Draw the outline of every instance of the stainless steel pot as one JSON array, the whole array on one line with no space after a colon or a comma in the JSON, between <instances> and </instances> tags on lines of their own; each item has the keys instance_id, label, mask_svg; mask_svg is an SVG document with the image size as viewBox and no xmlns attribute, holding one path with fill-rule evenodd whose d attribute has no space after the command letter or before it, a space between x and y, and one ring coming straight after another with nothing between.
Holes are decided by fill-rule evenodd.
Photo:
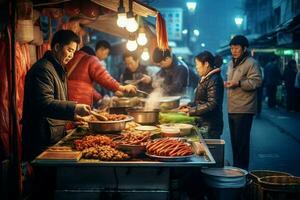
<instances>
[{"instance_id":1,"label":"stainless steel pot","mask_svg":"<svg viewBox=\"0 0 300 200\"><path fill-rule=\"evenodd\" d=\"M88 122L90 130L95 133L106 133L119 132L123 130L125 128L126 122L134 120L133 119L133 117L128 117L127 119L116 121L90 121Z\"/></svg>"},{"instance_id":2,"label":"stainless steel pot","mask_svg":"<svg viewBox=\"0 0 300 200\"><path fill-rule=\"evenodd\" d=\"M158 102L159 102L159 109L163 111L167 110L171 110L179 107L180 103L180 98L182 97L178 96L165 96L167 97L163 97L158 100L152 100ZM140 100L142 105L145 106L147 100L148 102L149 100L150 99L143 98L141 99Z\"/></svg>"},{"instance_id":3,"label":"stainless steel pot","mask_svg":"<svg viewBox=\"0 0 300 200\"><path fill-rule=\"evenodd\" d=\"M129 108L128 110L127 108L127 113L134 118L134 121L140 124L147 125L151 125L158 124L159 120L159 109L149 110L137 109L133 108Z\"/></svg>"},{"instance_id":4,"label":"stainless steel pot","mask_svg":"<svg viewBox=\"0 0 300 200\"><path fill-rule=\"evenodd\" d=\"M172 110L170 109L178 108L180 104L180 98L182 97L178 96L171 96L167 97L162 97L160 100L160 109L163 110Z\"/></svg>"},{"instance_id":5,"label":"stainless steel pot","mask_svg":"<svg viewBox=\"0 0 300 200\"><path fill-rule=\"evenodd\" d=\"M126 108L138 106L140 102L140 99L137 97L122 97L114 99L113 103L113 107L126 107Z\"/></svg>"}]
</instances>

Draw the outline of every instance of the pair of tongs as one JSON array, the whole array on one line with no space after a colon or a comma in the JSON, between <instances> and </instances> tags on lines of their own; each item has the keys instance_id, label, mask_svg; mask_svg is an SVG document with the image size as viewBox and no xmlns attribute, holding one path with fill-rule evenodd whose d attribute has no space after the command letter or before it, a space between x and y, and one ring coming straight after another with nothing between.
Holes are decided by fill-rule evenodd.
<instances>
[{"instance_id":1,"label":"pair of tongs","mask_svg":"<svg viewBox=\"0 0 300 200\"><path fill-rule=\"evenodd\" d=\"M146 92L138 89L136 90L138 93L145 94L143 95L149 96L149 93Z\"/></svg>"}]
</instances>

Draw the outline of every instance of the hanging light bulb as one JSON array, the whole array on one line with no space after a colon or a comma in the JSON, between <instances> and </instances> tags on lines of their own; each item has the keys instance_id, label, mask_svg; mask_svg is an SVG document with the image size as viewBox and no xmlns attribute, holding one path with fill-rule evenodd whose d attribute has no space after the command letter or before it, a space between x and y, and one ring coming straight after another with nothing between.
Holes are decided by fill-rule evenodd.
<instances>
[{"instance_id":1,"label":"hanging light bulb","mask_svg":"<svg viewBox=\"0 0 300 200\"><path fill-rule=\"evenodd\" d=\"M142 53L141 56L142 60L147 61L150 59L150 55L147 48L145 48Z\"/></svg>"},{"instance_id":2,"label":"hanging light bulb","mask_svg":"<svg viewBox=\"0 0 300 200\"><path fill-rule=\"evenodd\" d=\"M145 30L144 32L144 28L140 28L140 29L137 39L137 43L141 46L142 46L146 45L148 41L146 35Z\"/></svg>"},{"instance_id":3,"label":"hanging light bulb","mask_svg":"<svg viewBox=\"0 0 300 200\"><path fill-rule=\"evenodd\" d=\"M127 15L125 11L125 9L123 5L123 0L120 0L118 11L117 25L122 28L126 27L127 23Z\"/></svg>"},{"instance_id":4,"label":"hanging light bulb","mask_svg":"<svg viewBox=\"0 0 300 200\"><path fill-rule=\"evenodd\" d=\"M128 41L126 45L126 48L130 51L135 51L137 49L138 45L136 41L137 40L132 39L128 39Z\"/></svg>"},{"instance_id":5,"label":"hanging light bulb","mask_svg":"<svg viewBox=\"0 0 300 200\"><path fill-rule=\"evenodd\" d=\"M136 17L134 17L132 12L129 12L127 16L127 21L126 30L130 32L134 32L137 31L138 27L138 24L135 18Z\"/></svg>"},{"instance_id":6,"label":"hanging light bulb","mask_svg":"<svg viewBox=\"0 0 300 200\"><path fill-rule=\"evenodd\" d=\"M133 13L132 0L129 0L129 12L127 14L127 21L126 30L130 32L133 32L137 31L138 27L138 24L135 18Z\"/></svg>"}]
</instances>

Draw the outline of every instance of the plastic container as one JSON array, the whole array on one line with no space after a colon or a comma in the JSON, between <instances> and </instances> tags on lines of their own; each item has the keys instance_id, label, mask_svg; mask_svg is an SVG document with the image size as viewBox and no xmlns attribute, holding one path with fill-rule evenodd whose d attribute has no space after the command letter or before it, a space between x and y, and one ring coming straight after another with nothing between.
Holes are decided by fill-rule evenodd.
<instances>
[{"instance_id":1,"label":"plastic container","mask_svg":"<svg viewBox=\"0 0 300 200\"><path fill-rule=\"evenodd\" d=\"M214 159L216 163L216 164L213 165L213 167L224 167L224 151L225 141L221 139L205 139L205 142Z\"/></svg>"},{"instance_id":2,"label":"plastic container","mask_svg":"<svg viewBox=\"0 0 300 200\"><path fill-rule=\"evenodd\" d=\"M265 200L293 200L300 199L300 177L288 176L268 176L261 178L258 180L261 186L260 191L261 192L260 199Z\"/></svg>"},{"instance_id":3,"label":"plastic container","mask_svg":"<svg viewBox=\"0 0 300 200\"><path fill-rule=\"evenodd\" d=\"M162 127L161 130L161 135L164 137L176 137L180 136L180 130L179 128L171 127Z\"/></svg>"},{"instance_id":4,"label":"plastic container","mask_svg":"<svg viewBox=\"0 0 300 200\"><path fill-rule=\"evenodd\" d=\"M204 180L209 189L207 195L208 199L217 200L236 200L241 199L242 194L244 189L247 182L246 175L247 177L248 172L244 170L239 168L226 166L227 167L221 168L211 168L203 169L201 170L203 174Z\"/></svg>"},{"instance_id":5,"label":"plastic container","mask_svg":"<svg viewBox=\"0 0 300 200\"><path fill-rule=\"evenodd\" d=\"M261 199L260 195L262 194L260 186L259 179L264 177L271 176L292 176L291 174L283 172L266 170L252 170L254 171L250 171L248 175L248 180L251 182L247 190L248 195L246 196L249 196L249 200L257 200Z\"/></svg>"}]
</instances>

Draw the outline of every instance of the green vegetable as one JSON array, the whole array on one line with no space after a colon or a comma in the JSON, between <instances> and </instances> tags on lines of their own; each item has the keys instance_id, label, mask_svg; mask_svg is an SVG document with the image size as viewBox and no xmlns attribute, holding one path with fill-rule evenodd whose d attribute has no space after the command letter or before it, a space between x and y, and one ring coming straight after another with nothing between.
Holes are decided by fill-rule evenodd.
<instances>
[{"instance_id":1,"label":"green vegetable","mask_svg":"<svg viewBox=\"0 0 300 200\"><path fill-rule=\"evenodd\" d=\"M160 123L182 123L195 124L196 117L186 116L185 114L179 113L160 113L159 120Z\"/></svg>"}]
</instances>

